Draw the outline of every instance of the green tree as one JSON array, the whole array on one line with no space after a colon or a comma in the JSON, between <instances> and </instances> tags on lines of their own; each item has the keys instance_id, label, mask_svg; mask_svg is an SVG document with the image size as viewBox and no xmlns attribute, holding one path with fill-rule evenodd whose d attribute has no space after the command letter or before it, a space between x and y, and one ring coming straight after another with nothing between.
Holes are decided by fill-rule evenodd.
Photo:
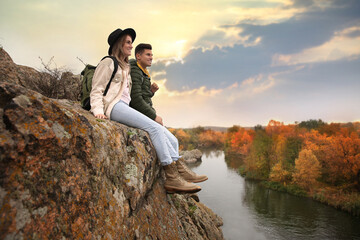
<instances>
[{"instance_id":1,"label":"green tree","mask_svg":"<svg viewBox=\"0 0 360 240\"><path fill-rule=\"evenodd\" d=\"M259 131L264 130L264 127L261 125L259 124L255 126L254 129L255 131Z\"/></svg>"},{"instance_id":2,"label":"green tree","mask_svg":"<svg viewBox=\"0 0 360 240\"><path fill-rule=\"evenodd\" d=\"M267 179L271 170L271 163L272 147L273 141L271 137L267 135L265 131L257 131L254 138L253 142L251 146L249 156L245 160L245 165L247 171L251 172L260 178Z\"/></svg>"},{"instance_id":3,"label":"green tree","mask_svg":"<svg viewBox=\"0 0 360 240\"><path fill-rule=\"evenodd\" d=\"M327 124L320 119L319 120L311 119L309 120L300 122L300 124L298 126L302 128L305 128L309 130L314 129L318 129L323 126Z\"/></svg>"},{"instance_id":4,"label":"green tree","mask_svg":"<svg viewBox=\"0 0 360 240\"><path fill-rule=\"evenodd\" d=\"M299 137L295 136L293 137L288 137L285 142L285 148L284 153L285 165L286 169L291 170L293 169L295 164L295 160L298 156L303 144L303 140Z\"/></svg>"}]
</instances>

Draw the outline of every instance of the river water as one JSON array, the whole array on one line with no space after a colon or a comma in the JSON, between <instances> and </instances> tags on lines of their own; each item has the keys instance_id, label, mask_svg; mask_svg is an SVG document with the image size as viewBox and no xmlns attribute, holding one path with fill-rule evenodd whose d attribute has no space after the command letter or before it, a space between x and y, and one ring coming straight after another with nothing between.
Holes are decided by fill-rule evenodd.
<instances>
[{"instance_id":1,"label":"river water","mask_svg":"<svg viewBox=\"0 0 360 240\"><path fill-rule=\"evenodd\" d=\"M246 240L281 239L322 239L360 239L360 218L351 216L350 214L340 211L307 198L297 197L289 194L266 189L254 181L246 180L237 173L236 169L230 168L225 161L223 151L213 151L203 155L201 164L197 166L191 166L192 170L198 173L207 175L210 179L199 184L203 189L198 193L200 201L209 207L218 215L223 219L224 224L222 228L225 239L230 240L237 240L242 239Z\"/></svg>"}]
</instances>

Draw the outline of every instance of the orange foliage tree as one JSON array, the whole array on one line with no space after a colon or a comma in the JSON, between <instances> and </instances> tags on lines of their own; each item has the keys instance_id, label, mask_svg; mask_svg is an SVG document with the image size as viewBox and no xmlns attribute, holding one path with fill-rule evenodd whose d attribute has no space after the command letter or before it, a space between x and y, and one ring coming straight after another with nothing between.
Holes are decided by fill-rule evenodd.
<instances>
[{"instance_id":1,"label":"orange foliage tree","mask_svg":"<svg viewBox=\"0 0 360 240\"><path fill-rule=\"evenodd\" d=\"M191 138L190 134L189 134L182 129L177 129L169 128L169 131L174 134L174 136L178 139L179 143L179 150L187 149Z\"/></svg>"},{"instance_id":2,"label":"orange foliage tree","mask_svg":"<svg viewBox=\"0 0 360 240\"><path fill-rule=\"evenodd\" d=\"M199 145L203 147L219 147L224 145L225 138L225 134L219 131L206 130L206 131L200 133L198 137L199 141Z\"/></svg>"},{"instance_id":3,"label":"orange foliage tree","mask_svg":"<svg viewBox=\"0 0 360 240\"><path fill-rule=\"evenodd\" d=\"M307 190L311 189L317 181L317 179L320 175L321 174L320 169L321 168L320 164L318 160L311 150L303 149L299 154L299 159L298 157L295 161L295 171L293 174L293 182Z\"/></svg>"},{"instance_id":4,"label":"orange foliage tree","mask_svg":"<svg viewBox=\"0 0 360 240\"><path fill-rule=\"evenodd\" d=\"M253 139L254 135L254 131L252 130L245 130L244 128L240 128L237 132L233 134L230 140L230 147L232 150L232 151L244 156L248 155Z\"/></svg>"},{"instance_id":5,"label":"orange foliage tree","mask_svg":"<svg viewBox=\"0 0 360 240\"><path fill-rule=\"evenodd\" d=\"M232 150L231 147L231 140L234 134L235 134L239 131L240 127L240 126L235 125L227 129L227 131L225 135L225 148L227 151L231 151Z\"/></svg>"},{"instance_id":6,"label":"orange foliage tree","mask_svg":"<svg viewBox=\"0 0 360 240\"><path fill-rule=\"evenodd\" d=\"M360 169L360 139L358 134L354 132L350 133L345 129L342 129L341 133L336 135L332 141L332 145L335 157L335 158L328 162L329 171L330 175L334 177L340 183L344 183L348 182L353 183L356 181L356 177Z\"/></svg>"},{"instance_id":7,"label":"orange foliage tree","mask_svg":"<svg viewBox=\"0 0 360 240\"><path fill-rule=\"evenodd\" d=\"M346 129L341 129L341 131L331 136L327 136L326 134L321 134L317 131L313 130L305 135L305 140L306 148L312 150L315 155L321 164L322 168L322 175L324 181L332 184L339 185L346 183L355 183L357 174L360 170L360 140L358 132L350 132Z\"/></svg>"},{"instance_id":8,"label":"orange foliage tree","mask_svg":"<svg viewBox=\"0 0 360 240\"><path fill-rule=\"evenodd\" d=\"M265 129L266 133L270 136L277 136L281 135L286 137L295 135L295 129L294 125L285 125L283 124L285 123L274 120L270 120L268 124Z\"/></svg>"},{"instance_id":9,"label":"orange foliage tree","mask_svg":"<svg viewBox=\"0 0 360 240\"><path fill-rule=\"evenodd\" d=\"M281 182L285 184L285 183L290 181L291 179L291 172L287 171L283 166L281 162L277 162L272 168L269 176L270 180L278 182Z\"/></svg>"}]
</instances>

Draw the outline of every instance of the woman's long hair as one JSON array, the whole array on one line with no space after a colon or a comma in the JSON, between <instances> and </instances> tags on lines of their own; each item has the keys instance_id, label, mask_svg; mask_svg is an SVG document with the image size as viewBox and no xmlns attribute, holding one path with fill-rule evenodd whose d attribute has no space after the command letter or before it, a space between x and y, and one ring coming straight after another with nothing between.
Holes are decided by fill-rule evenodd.
<instances>
[{"instance_id":1,"label":"woman's long hair","mask_svg":"<svg viewBox=\"0 0 360 240\"><path fill-rule=\"evenodd\" d=\"M118 61L120 66L123 70L127 70L129 67L128 62L129 64L128 57L127 55L126 58L123 51L123 47L125 43L126 37L130 35L126 35L121 36L118 40L114 45L112 49L112 53L111 55L115 56Z\"/></svg>"}]
</instances>

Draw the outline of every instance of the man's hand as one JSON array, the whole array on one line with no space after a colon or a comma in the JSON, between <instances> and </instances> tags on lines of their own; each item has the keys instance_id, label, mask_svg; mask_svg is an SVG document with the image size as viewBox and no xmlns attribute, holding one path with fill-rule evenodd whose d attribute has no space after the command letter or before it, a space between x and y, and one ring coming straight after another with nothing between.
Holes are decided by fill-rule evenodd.
<instances>
[{"instance_id":1,"label":"man's hand","mask_svg":"<svg viewBox=\"0 0 360 240\"><path fill-rule=\"evenodd\" d=\"M108 119L108 117L103 114L98 114L94 116L97 118L102 119Z\"/></svg>"},{"instance_id":2,"label":"man's hand","mask_svg":"<svg viewBox=\"0 0 360 240\"><path fill-rule=\"evenodd\" d=\"M163 125L163 121L161 117L157 115L155 119L156 122L162 125Z\"/></svg>"},{"instance_id":3,"label":"man's hand","mask_svg":"<svg viewBox=\"0 0 360 240\"><path fill-rule=\"evenodd\" d=\"M150 88L151 92L154 93L159 89L158 85L154 82L154 84L153 82Z\"/></svg>"}]
</instances>

